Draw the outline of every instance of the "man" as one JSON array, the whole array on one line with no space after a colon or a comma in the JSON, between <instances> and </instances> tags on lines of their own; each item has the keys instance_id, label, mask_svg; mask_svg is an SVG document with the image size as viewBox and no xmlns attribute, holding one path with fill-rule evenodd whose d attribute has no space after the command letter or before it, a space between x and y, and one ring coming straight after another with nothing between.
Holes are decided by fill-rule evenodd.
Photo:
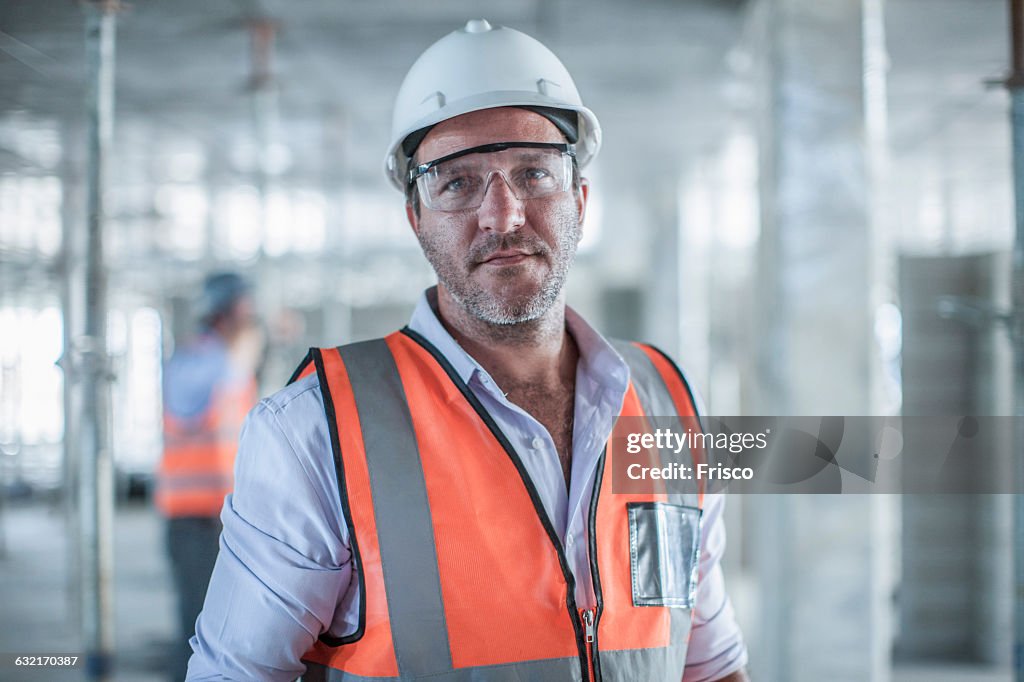
<instances>
[{"instance_id":1,"label":"man","mask_svg":"<svg viewBox=\"0 0 1024 682\"><path fill-rule=\"evenodd\" d=\"M155 500L158 509L167 519L167 544L177 598L179 629L170 656L171 679L183 679L191 651L188 646L216 558L221 527L218 516L226 495L230 492L237 441L244 417L257 401L254 371L260 348L260 335L255 325L249 284L236 273L219 273L206 278L199 304L200 336L176 350L164 369L164 452L157 472Z\"/></svg>"},{"instance_id":2,"label":"man","mask_svg":"<svg viewBox=\"0 0 1024 682\"><path fill-rule=\"evenodd\" d=\"M406 194L408 220L440 282L422 297L407 328L382 340L313 351L289 387L261 403L248 419L240 447L236 491L225 505L223 545L193 643L189 679L303 679L588 680L745 680L746 652L722 583L719 560L724 544L720 497L614 494L605 468L605 450L615 417L694 413L693 397L669 360L651 348L607 342L566 305L563 286L581 234L590 187L577 170L594 156L601 141L597 118L582 104L567 70L547 48L522 33L476 20L431 46L413 65L398 94L386 172Z\"/></svg>"}]
</instances>

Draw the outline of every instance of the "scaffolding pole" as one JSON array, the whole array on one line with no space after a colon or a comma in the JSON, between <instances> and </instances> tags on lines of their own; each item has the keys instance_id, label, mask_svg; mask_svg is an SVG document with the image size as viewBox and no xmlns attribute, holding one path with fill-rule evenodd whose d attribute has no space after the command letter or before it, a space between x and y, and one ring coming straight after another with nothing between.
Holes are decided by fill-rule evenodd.
<instances>
[{"instance_id":1,"label":"scaffolding pole","mask_svg":"<svg viewBox=\"0 0 1024 682\"><path fill-rule=\"evenodd\" d=\"M107 278L103 248L105 179L111 143L113 116L116 1L84 2L86 60L88 84L87 105L87 231L85 247L85 335L79 339L75 349L81 360L79 377L82 383L81 418L78 425L80 438L79 503L81 562L82 629L87 675L93 680L107 680L111 677L114 645L113 579L113 480L110 425L110 387L112 379L106 339L107 311Z\"/></svg>"},{"instance_id":2,"label":"scaffolding pole","mask_svg":"<svg viewBox=\"0 0 1024 682\"><path fill-rule=\"evenodd\" d=\"M1015 201L1015 239L1013 251L1012 296L1012 311L1009 317L1014 360L1015 466L1016 488L1014 498L1014 623L1014 665L1016 682L1024 682L1024 494L1024 455L1024 361L1024 0L1009 0L1011 32L1011 73L1006 83L1011 99L1011 119L1013 154L1013 177Z\"/></svg>"},{"instance_id":3,"label":"scaffolding pole","mask_svg":"<svg viewBox=\"0 0 1024 682\"><path fill-rule=\"evenodd\" d=\"M70 620L80 622L81 618L80 573L80 557L78 503L79 433L76 426L81 415L79 390L74 346L81 329L83 282L81 264L81 218L82 203L78 195L81 185L76 165L65 152L62 163L62 203L61 212L62 228L60 265L63 349L58 364L63 374L63 434L62 491L67 571L65 584ZM66 151L72 143L69 129L65 134L64 147Z\"/></svg>"}]
</instances>

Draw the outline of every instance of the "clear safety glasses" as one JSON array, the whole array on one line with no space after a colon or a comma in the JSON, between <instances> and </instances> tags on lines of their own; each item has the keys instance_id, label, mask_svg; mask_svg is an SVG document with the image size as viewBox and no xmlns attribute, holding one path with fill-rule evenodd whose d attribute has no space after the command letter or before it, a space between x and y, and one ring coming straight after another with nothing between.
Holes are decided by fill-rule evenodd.
<instances>
[{"instance_id":1,"label":"clear safety glasses","mask_svg":"<svg viewBox=\"0 0 1024 682\"><path fill-rule=\"evenodd\" d=\"M477 208L482 204L489 184L496 173L502 177L520 201L543 197L568 190L572 182L575 151L572 144L526 142L501 142L466 149L416 166L409 170L408 183L416 183L422 201L429 210L452 212Z\"/></svg>"}]
</instances>

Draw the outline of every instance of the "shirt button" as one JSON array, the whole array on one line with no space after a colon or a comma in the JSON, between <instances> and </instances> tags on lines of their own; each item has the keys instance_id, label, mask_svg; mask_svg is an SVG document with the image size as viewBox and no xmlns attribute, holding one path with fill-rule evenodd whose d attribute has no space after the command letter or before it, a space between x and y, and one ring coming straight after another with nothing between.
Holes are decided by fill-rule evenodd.
<instances>
[{"instance_id":1,"label":"shirt button","mask_svg":"<svg viewBox=\"0 0 1024 682\"><path fill-rule=\"evenodd\" d=\"M536 450L542 449L544 442L540 437L534 437L531 442L531 447Z\"/></svg>"}]
</instances>

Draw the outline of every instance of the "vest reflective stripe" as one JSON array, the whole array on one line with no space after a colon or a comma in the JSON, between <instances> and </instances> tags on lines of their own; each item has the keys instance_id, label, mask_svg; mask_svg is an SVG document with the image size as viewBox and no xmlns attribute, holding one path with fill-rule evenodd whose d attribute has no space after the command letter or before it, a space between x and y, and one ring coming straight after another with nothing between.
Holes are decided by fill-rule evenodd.
<instances>
[{"instance_id":1,"label":"vest reflective stripe","mask_svg":"<svg viewBox=\"0 0 1024 682\"><path fill-rule=\"evenodd\" d=\"M458 377L425 341L408 331L383 340L310 353L320 380L335 453L343 511L347 519L361 593L361 629L339 641L323 637L306 656L309 680L415 679L424 676L446 680L584 680L587 651L574 603L574 582L558 540L518 457ZM592 507L592 569L599 598L597 656L603 679L681 679L690 610L632 606L626 501L666 501L698 506L697 496L611 495L611 475L601 476ZM638 370L626 398L622 415L647 415L637 391L667 402L664 387L653 386ZM453 457L450 453L479 453L477 457Z\"/></svg>"},{"instance_id":2,"label":"vest reflective stripe","mask_svg":"<svg viewBox=\"0 0 1024 682\"><path fill-rule=\"evenodd\" d=\"M254 382L234 390L216 391L206 411L192 419L182 420L169 413L164 415L164 450L157 472L154 497L157 508L167 517L200 516L217 516L221 510L224 498L233 488L233 469L239 433L246 414L256 401L256 388Z\"/></svg>"},{"instance_id":3,"label":"vest reflective stripe","mask_svg":"<svg viewBox=\"0 0 1024 682\"><path fill-rule=\"evenodd\" d=\"M161 489L165 491L203 490L230 488L233 482L232 477L221 474L191 474L168 477L161 481Z\"/></svg>"},{"instance_id":4,"label":"vest reflective stripe","mask_svg":"<svg viewBox=\"0 0 1024 682\"><path fill-rule=\"evenodd\" d=\"M613 339L612 344L630 366L631 376L638 379L636 385L647 415L663 417L675 415L689 419L685 425L703 430L702 415L698 414L693 396L681 370L665 354L650 346ZM691 453L695 463L707 462L703 448L698 447ZM703 508L704 484L703 480L697 482L698 507Z\"/></svg>"},{"instance_id":5,"label":"vest reflective stripe","mask_svg":"<svg viewBox=\"0 0 1024 682\"><path fill-rule=\"evenodd\" d=\"M338 350L349 373L350 384L360 414L373 415L373 419L361 420L382 562L387 574L385 583L398 669L402 675L429 675L453 669L446 628L436 626L444 622L434 538L429 513L408 515L400 512L409 509L428 510L427 492L419 460L416 436L404 391L393 356L384 343L371 341L344 347Z\"/></svg>"},{"instance_id":6,"label":"vest reflective stripe","mask_svg":"<svg viewBox=\"0 0 1024 682\"><path fill-rule=\"evenodd\" d=\"M580 680L579 659L575 656L571 658L542 660L455 670L429 677L430 682L571 682ZM367 677L319 664L311 664L301 678L302 682L388 682L404 679L397 677ZM621 679L640 680L657 678L627 677Z\"/></svg>"},{"instance_id":7,"label":"vest reflective stripe","mask_svg":"<svg viewBox=\"0 0 1024 682\"><path fill-rule=\"evenodd\" d=\"M656 390L665 386L664 380L649 358L643 348L633 343L613 339L612 344L616 350L626 361L630 368L631 377L646 414L664 416L677 414L676 407L666 389Z\"/></svg>"}]
</instances>

